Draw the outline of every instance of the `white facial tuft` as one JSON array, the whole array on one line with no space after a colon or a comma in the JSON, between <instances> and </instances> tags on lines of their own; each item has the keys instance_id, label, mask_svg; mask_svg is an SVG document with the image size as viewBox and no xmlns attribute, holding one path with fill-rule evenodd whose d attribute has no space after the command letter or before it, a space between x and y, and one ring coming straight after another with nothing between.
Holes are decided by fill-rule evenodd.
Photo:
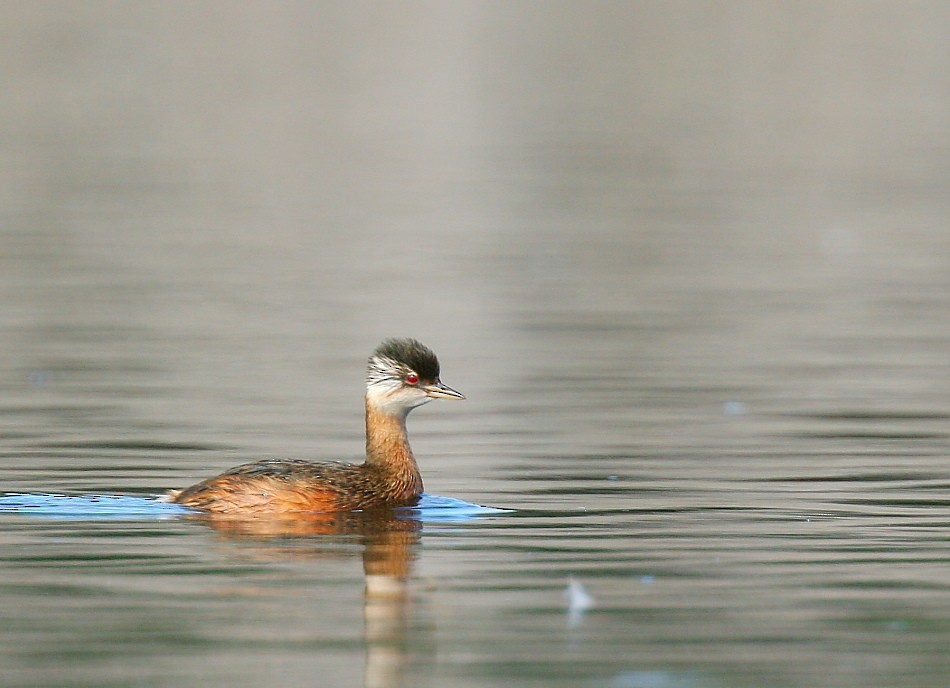
<instances>
[{"instance_id":1,"label":"white facial tuft","mask_svg":"<svg viewBox=\"0 0 950 688\"><path fill-rule=\"evenodd\" d=\"M395 361L386 357L374 356L370 361L367 370L367 386L366 397L369 403L386 414L398 416L404 416L412 409L431 401L424 391L415 387L404 384L404 377L409 371L401 366Z\"/></svg>"},{"instance_id":2,"label":"white facial tuft","mask_svg":"<svg viewBox=\"0 0 950 688\"><path fill-rule=\"evenodd\" d=\"M367 387L389 382L400 383L403 373L398 363L392 359L380 356L373 356L370 360L367 370Z\"/></svg>"}]
</instances>

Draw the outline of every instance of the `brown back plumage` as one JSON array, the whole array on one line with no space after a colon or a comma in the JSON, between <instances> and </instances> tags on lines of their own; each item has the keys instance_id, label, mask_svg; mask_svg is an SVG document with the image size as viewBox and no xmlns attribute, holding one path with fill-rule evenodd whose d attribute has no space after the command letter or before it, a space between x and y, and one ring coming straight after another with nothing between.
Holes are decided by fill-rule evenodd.
<instances>
[{"instance_id":1,"label":"brown back plumage","mask_svg":"<svg viewBox=\"0 0 950 688\"><path fill-rule=\"evenodd\" d=\"M415 504L420 496L411 486L395 482L375 466L340 463L315 463L299 460L264 460L238 466L186 489L173 496L173 501L210 512L278 513L287 512L329 512Z\"/></svg>"}]
</instances>

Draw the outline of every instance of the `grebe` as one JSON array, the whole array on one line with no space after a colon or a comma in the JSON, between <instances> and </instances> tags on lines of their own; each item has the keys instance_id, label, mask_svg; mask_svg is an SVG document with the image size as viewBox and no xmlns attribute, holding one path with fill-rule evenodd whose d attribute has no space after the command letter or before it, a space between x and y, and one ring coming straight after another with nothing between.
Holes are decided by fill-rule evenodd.
<instances>
[{"instance_id":1,"label":"grebe","mask_svg":"<svg viewBox=\"0 0 950 688\"><path fill-rule=\"evenodd\" d=\"M438 358L430 349L414 339L390 339L383 342L368 359L365 401L366 457L364 464L317 463L300 460L265 460L241 465L183 490L169 493L167 500L206 511L223 514L278 514L296 512L337 512L417 504L423 490L423 482L407 438L406 417L411 410L434 399L465 399L464 395L440 382Z\"/></svg>"}]
</instances>

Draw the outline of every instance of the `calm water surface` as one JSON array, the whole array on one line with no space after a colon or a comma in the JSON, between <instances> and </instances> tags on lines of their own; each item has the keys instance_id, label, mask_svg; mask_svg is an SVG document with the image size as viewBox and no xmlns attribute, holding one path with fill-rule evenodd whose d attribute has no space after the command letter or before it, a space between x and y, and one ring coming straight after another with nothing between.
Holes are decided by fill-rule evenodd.
<instances>
[{"instance_id":1,"label":"calm water surface","mask_svg":"<svg viewBox=\"0 0 950 688\"><path fill-rule=\"evenodd\" d=\"M430 493L509 510L460 520L358 514L283 524L215 522L173 514L59 518L0 510L0 673L9 688L145 686L597 686L641 688L944 686L950 682L950 207L946 108L937 92L950 73L939 2L917 17L900 6L712 11L689 5L616 4L578 13L568 5L407 5L397 13L378 7L205 4L205 9L89 5L5 7L2 204L0 242L0 493L152 496L257 457L356 459L362 451L362 380L365 357L384 336L417 336L439 352L444 381L468 395L466 403L429 405L412 413L409 430Z\"/></svg>"}]
</instances>

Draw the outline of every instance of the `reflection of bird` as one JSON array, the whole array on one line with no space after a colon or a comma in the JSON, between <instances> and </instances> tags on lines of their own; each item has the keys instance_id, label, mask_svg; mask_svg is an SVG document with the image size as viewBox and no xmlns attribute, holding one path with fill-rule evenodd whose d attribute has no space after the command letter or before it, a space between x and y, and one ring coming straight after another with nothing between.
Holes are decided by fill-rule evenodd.
<instances>
[{"instance_id":1,"label":"reflection of bird","mask_svg":"<svg viewBox=\"0 0 950 688\"><path fill-rule=\"evenodd\" d=\"M170 493L167 500L210 512L241 514L305 512L332 512L416 504L423 490L422 479L408 441L405 422L409 411L436 398L465 399L462 394L443 384L439 378L439 364L435 353L414 339L391 339L382 343L369 358L366 383L366 461L362 464L316 463L299 460L265 460L242 465L183 490Z\"/></svg>"}]
</instances>

